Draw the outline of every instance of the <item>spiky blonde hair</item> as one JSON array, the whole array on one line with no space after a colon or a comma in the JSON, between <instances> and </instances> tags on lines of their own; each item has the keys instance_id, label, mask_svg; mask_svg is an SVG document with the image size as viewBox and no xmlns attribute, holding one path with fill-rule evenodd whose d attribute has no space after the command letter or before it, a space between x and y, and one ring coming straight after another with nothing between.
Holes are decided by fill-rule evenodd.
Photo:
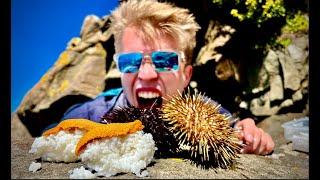
<instances>
[{"instance_id":1,"label":"spiky blonde hair","mask_svg":"<svg viewBox=\"0 0 320 180\"><path fill-rule=\"evenodd\" d=\"M110 19L111 19L110 27L112 30L115 40L115 44L116 52L120 52L121 48L121 39L124 31L126 27L139 27L141 37L146 41L150 41L153 42L159 37L166 35L173 38L177 43L180 51L183 51L185 54L186 60L188 64L191 64L193 50L196 45L196 32L201 28L195 21L194 16L190 13L188 9L181 8L165 2L162 3L155 0L129 0L121 3L119 7L112 11Z\"/></svg>"}]
</instances>

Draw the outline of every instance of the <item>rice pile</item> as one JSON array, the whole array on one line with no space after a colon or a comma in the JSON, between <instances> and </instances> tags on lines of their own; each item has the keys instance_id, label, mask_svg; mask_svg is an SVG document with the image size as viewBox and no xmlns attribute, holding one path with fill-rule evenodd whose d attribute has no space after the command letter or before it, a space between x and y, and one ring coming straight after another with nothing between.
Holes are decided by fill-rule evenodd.
<instances>
[{"instance_id":1,"label":"rice pile","mask_svg":"<svg viewBox=\"0 0 320 180\"><path fill-rule=\"evenodd\" d=\"M29 152L41 157L42 160L56 162L73 162L80 160L84 163L86 168L83 167L77 168L69 172L72 179L85 178L93 178L100 176L110 177L118 173L127 173L131 172L140 177L148 176L148 171L143 171L152 160L156 150L155 143L151 134L142 132L143 124L139 121L128 123L114 123L101 126L101 123L95 128L91 128L87 131L78 129L75 127L68 130L60 128L58 132L47 136L42 136L35 139Z\"/></svg>"},{"instance_id":2,"label":"rice pile","mask_svg":"<svg viewBox=\"0 0 320 180\"><path fill-rule=\"evenodd\" d=\"M29 152L30 153L34 154L37 156L41 157L41 159L45 161L56 162L74 162L80 159L80 157L76 156L75 151L76 146L79 140L83 135L85 131L79 130L78 129L73 132L71 132L63 130L59 131L57 134L52 134L46 137L46 136L37 137L33 143Z\"/></svg>"},{"instance_id":3,"label":"rice pile","mask_svg":"<svg viewBox=\"0 0 320 180\"><path fill-rule=\"evenodd\" d=\"M100 140L96 140L88 144L86 148L80 155L81 161L84 162L89 169L97 171L97 176L102 176L109 177L117 174L122 172L127 173L131 172L140 177L143 176L147 176L146 171L141 172L141 170L147 167L147 166L152 160L156 149L154 141L151 134L142 132L143 131L138 131L135 133L131 134L124 137L114 137L109 139L105 138ZM70 178L75 177L74 171L70 176ZM79 173L79 169L77 169L77 173Z\"/></svg>"}]
</instances>

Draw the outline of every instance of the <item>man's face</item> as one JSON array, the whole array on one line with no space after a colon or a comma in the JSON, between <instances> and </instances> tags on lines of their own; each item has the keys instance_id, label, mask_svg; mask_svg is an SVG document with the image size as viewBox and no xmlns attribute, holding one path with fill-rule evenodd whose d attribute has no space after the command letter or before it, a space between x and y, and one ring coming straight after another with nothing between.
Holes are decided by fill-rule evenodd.
<instances>
[{"instance_id":1,"label":"man's face","mask_svg":"<svg viewBox=\"0 0 320 180\"><path fill-rule=\"evenodd\" d=\"M134 73L122 73L121 77L121 81L124 92L131 105L142 108L149 107L153 105L158 106L158 107L162 105L163 97L167 99L171 96L177 94L179 89L180 93L187 86L190 80L192 72L192 66L188 65L186 66L185 62L180 62L179 67L177 71L157 72L150 62L151 59L145 58L142 62L138 72ZM173 39L168 36L157 37L154 43L149 42L145 42L138 34L138 29L134 27L129 27L124 30L121 42L121 53L126 52L142 52L148 54L156 50L178 51L178 45Z\"/></svg>"}]
</instances>

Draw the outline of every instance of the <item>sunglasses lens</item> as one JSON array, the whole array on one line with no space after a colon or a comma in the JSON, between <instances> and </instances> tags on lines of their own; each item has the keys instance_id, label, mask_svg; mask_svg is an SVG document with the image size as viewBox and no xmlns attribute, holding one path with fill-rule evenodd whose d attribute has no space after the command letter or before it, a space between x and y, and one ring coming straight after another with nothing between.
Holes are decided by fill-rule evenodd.
<instances>
[{"instance_id":1,"label":"sunglasses lens","mask_svg":"<svg viewBox=\"0 0 320 180\"><path fill-rule=\"evenodd\" d=\"M139 71L139 68L141 64L141 62L143 58L143 54L141 53L127 53L125 54L120 54L118 57L118 67L120 71L120 72L125 73L134 73Z\"/></svg>"},{"instance_id":2,"label":"sunglasses lens","mask_svg":"<svg viewBox=\"0 0 320 180\"><path fill-rule=\"evenodd\" d=\"M178 53L174 52L158 51L153 51L151 55L152 62L157 72L161 72L174 71L178 70L179 64L179 57ZM138 72L143 58L145 58L143 54L139 52L134 52L130 53L126 53L120 54L117 57L117 64L120 71L120 72L125 73L134 73Z\"/></svg>"},{"instance_id":3,"label":"sunglasses lens","mask_svg":"<svg viewBox=\"0 0 320 180\"><path fill-rule=\"evenodd\" d=\"M177 53L173 52L172 52L157 51L152 53L152 61L155 66L157 71L159 72L163 72L175 70L178 70L179 60L179 56Z\"/></svg>"}]
</instances>

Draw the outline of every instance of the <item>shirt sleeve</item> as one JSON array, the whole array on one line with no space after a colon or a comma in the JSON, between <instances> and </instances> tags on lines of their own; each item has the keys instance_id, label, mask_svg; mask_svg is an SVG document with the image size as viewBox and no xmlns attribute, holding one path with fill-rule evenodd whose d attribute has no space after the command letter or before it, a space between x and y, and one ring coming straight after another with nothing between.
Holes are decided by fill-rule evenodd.
<instances>
[{"instance_id":1,"label":"shirt sleeve","mask_svg":"<svg viewBox=\"0 0 320 180\"><path fill-rule=\"evenodd\" d=\"M68 119L86 119L91 120L96 122L100 122L102 117L106 112L112 108L116 100L116 97L114 97L110 100L111 99L107 99L103 96L100 96L90 101L83 103L76 104L70 107L63 115L63 116L59 122L51 124L45 128L42 132L42 133L47 130L54 127L60 123L62 121Z\"/></svg>"},{"instance_id":2,"label":"shirt sleeve","mask_svg":"<svg viewBox=\"0 0 320 180\"><path fill-rule=\"evenodd\" d=\"M88 101L90 102L76 104L70 107L64 114L61 120L70 119L81 119L79 118L85 119L89 119L89 115L88 108L90 105L92 101Z\"/></svg>"},{"instance_id":3,"label":"shirt sleeve","mask_svg":"<svg viewBox=\"0 0 320 180\"><path fill-rule=\"evenodd\" d=\"M69 119L88 119L96 122L100 122L101 118L110 108L114 103L115 99L115 97L110 100L106 100L104 96L100 96L91 101L81 104L77 104L69 108L66 112L62 118L62 120Z\"/></svg>"},{"instance_id":4,"label":"shirt sleeve","mask_svg":"<svg viewBox=\"0 0 320 180\"><path fill-rule=\"evenodd\" d=\"M62 118L61 118L60 122L67 119L86 119L91 120L96 122L100 122L104 114L108 112L117 104L119 105L119 102L123 102L124 100L124 96L121 96L122 92L122 88L115 88L117 89L112 89L99 95L94 99L93 100L82 103L76 104L72 106L64 113ZM58 122L51 124L45 128L42 132L54 127L60 123Z\"/></svg>"}]
</instances>

